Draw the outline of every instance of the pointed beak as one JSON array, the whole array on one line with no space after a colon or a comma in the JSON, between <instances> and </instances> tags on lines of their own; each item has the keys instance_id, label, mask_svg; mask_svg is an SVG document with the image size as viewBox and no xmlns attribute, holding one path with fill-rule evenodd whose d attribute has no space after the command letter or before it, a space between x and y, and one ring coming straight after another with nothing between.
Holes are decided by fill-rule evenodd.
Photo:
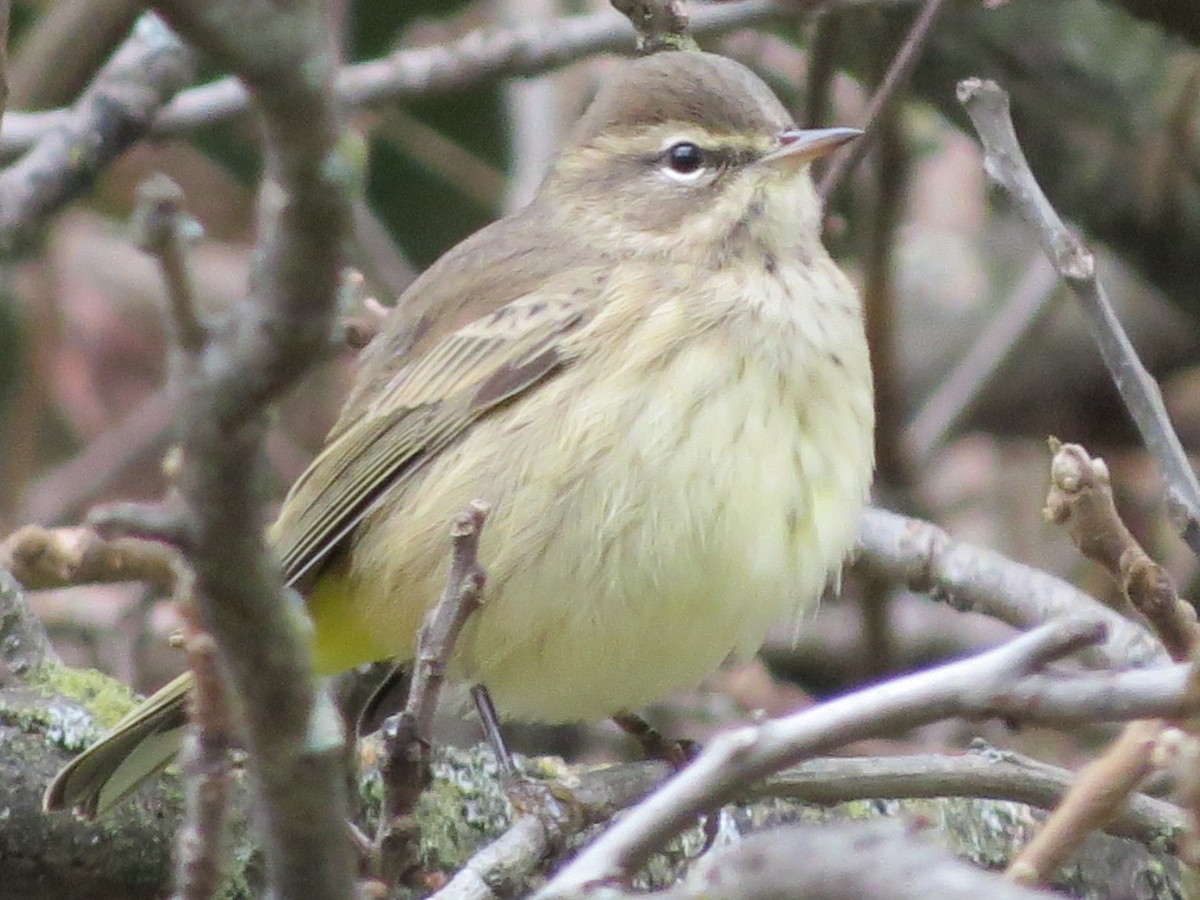
<instances>
[{"instance_id":1,"label":"pointed beak","mask_svg":"<svg viewBox=\"0 0 1200 900\"><path fill-rule=\"evenodd\" d=\"M826 155L841 146L863 134L860 129L844 127L805 130L789 129L779 134L779 147L761 158L759 162L783 170L794 171L815 159Z\"/></svg>"}]
</instances>

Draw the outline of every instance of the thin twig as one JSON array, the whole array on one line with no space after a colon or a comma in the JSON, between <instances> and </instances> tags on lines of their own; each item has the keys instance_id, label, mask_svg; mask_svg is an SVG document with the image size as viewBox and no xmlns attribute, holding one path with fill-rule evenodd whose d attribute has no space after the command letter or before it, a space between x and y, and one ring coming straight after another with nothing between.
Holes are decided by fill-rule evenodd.
<instances>
[{"instance_id":1,"label":"thin twig","mask_svg":"<svg viewBox=\"0 0 1200 900\"><path fill-rule=\"evenodd\" d=\"M993 82L972 78L958 83L957 94L981 139L985 152L984 169L1011 197L1022 217L1035 229L1044 252L1076 296L1096 344L1125 405L1164 477L1169 510L1183 537L1195 553L1200 554L1200 484L1166 412L1158 385L1142 364L1095 273L1095 259L1081 239L1067 227L1043 193L1029 167L1012 125L1007 93Z\"/></svg>"},{"instance_id":2,"label":"thin twig","mask_svg":"<svg viewBox=\"0 0 1200 900\"><path fill-rule=\"evenodd\" d=\"M1056 274L1044 257L1039 256L1032 260L1008 297L1000 303L1000 310L983 328L978 337L951 371L924 402L904 431L903 438L907 456L913 460L923 460L941 445L956 426L967 415L1001 367L1048 308L1058 282Z\"/></svg>"},{"instance_id":3,"label":"thin twig","mask_svg":"<svg viewBox=\"0 0 1200 900\"><path fill-rule=\"evenodd\" d=\"M1172 658L1178 662L1191 660L1200 644L1200 636L1195 609L1180 598L1168 573L1149 556L1129 530L1116 509L1108 469L1101 458L1092 458L1081 445L1063 444L1051 437L1051 484L1046 502L1045 517L1066 529L1083 555L1103 566L1121 589L1125 598L1152 626Z\"/></svg>"},{"instance_id":4,"label":"thin twig","mask_svg":"<svg viewBox=\"0 0 1200 900\"><path fill-rule=\"evenodd\" d=\"M1119 712L1126 718L1146 718L1160 714L1169 705L1172 714L1200 705L1200 698L1192 695L1186 666L1101 676L1068 677L1037 673L1050 663L1101 639L1103 628L1076 620L1048 625L975 657L886 682L792 715L719 735L687 769L628 813L555 876L538 897L567 897L587 885L621 879L637 871L650 855L691 823L694 817L733 798L754 781L818 752L872 735L883 735L952 716L976 717L999 716L1017 721L1104 721ZM1139 697L1145 700L1147 681L1170 689L1168 704L1147 703L1132 711L1121 701L1128 700L1129 678L1139 685Z\"/></svg>"},{"instance_id":5,"label":"thin twig","mask_svg":"<svg viewBox=\"0 0 1200 900\"><path fill-rule=\"evenodd\" d=\"M906 84L937 19L947 0L926 0L881 82L872 96L859 127L864 131L864 135L835 154L817 186L818 195L825 200L831 197L845 178L857 166L873 142L874 126L879 116L896 98L900 89Z\"/></svg>"},{"instance_id":6,"label":"thin twig","mask_svg":"<svg viewBox=\"0 0 1200 900\"><path fill-rule=\"evenodd\" d=\"M388 57L345 67L339 73L337 83L338 100L346 105L360 106L400 99L412 99L497 81L506 77L541 74L593 54L608 52L633 52L630 23L611 9L592 14L565 17L543 25L501 29L479 29L445 45L397 50ZM914 5L915 0L740 0L696 6L690 14L690 29L697 37L720 34L739 28L791 20L815 10ZM251 107L250 97L233 78L225 78L181 92L155 120L154 133L167 136L185 133L245 114ZM11 155L28 147L68 117L66 109L41 112L15 112L6 118L0 138L0 153Z\"/></svg>"},{"instance_id":7,"label":"thin twig","mask_svg":"<svg viewBox=\"0 0 1200 900\"><path fill-rule=\"evenodd\" d=\"M208 329L201 320L196 292L185 252L184 217L181 209L183 197L180 187L164 175L150 177L138 186L134 231L138 246L157 260L164 280L167 299L172 303L170 322L176 329L174 339L186 354L195 354L203 348L208 336Z\"/></svg>"},{"instance_id":8,"label":"thin twig","mask_svg":"<svg viewBox=\"0 0 1200 900\"><path fill-rule=\"evenodd\" d=\"M411 817L420 795L432 780L433 719L445 674L457 638L468 617L479 607L486 575L477 560L478 542L489 507L478 499L455 519L451 529L452 547L451 566L441 598L427 614L419 630L412 677L405 709L383 723L385 761L380 770L385 795L376 841L380 864L380 874L387 885L401 884L416 865L419 837Z\"/></svg>"},{"instance_id":9,"label":"thin twig","mask_svg":"<svg viewBox=\"0 0 1200 900\"><path fill-rule=\"evenodd\" d=\"M24 526L0 543L0 568L8 569L27 590L41 590L75 585L143 581L162 591L170 590L176 580L175 553L160 542L126 538L106 539L89 527L70 527L47 529L36 526Z\"/></svg>"},{"instance_id":10,"label":"thin twig","mask_svg":"<svg viewBox=\"0 0 1200 900\"><path fill-rule=\"evenodd\" d=\"M190 574L180 580L176 600L184 619L184 644L194 681L190 699L189 726L179 758L185 786L185 813L176 837L176 895L179 900L206 900L216 895L224 869L225 830L231 783L230 749L235 746L235 725L217 658L216 645L210 636L196 627L192 600L194 584Z\"/></svg>"},{"instance_id":11,"label":"thin twig","mask_svg":"<svg viewBox=\"0 0 1200 900\"><path fill-rule=\"evenodd\" d=\"M1130 797L1153 771L1153 750L1166 724L1159 720L1131 722L1101 756L1080 770L1066 795L1031 840L1011 861L1006 871L1007 877L1021 884L1034 885L1046 883L1092 831L1106 827L1126 806Z\"/></svg>"},{"instance_id":12,"label":"thin twig","mask_svg":"<svg viewBox=\"0 0 1200 900\"><path fill-rule=\"evenodd\" d=\"M499 215L506 186L506 176L501 170L423 120L395 105L381 112L372 134L424 167L439 175L442 180L464 196L494 215ZM543 121L540 126L544 129L548 126Z\"/></svg>"}]
</instances>

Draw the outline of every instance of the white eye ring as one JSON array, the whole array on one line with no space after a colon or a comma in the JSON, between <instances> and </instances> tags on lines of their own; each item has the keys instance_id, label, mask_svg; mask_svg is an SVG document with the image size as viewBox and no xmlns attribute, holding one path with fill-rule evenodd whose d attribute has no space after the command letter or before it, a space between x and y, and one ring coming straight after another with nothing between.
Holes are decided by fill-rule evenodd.
<instances>
[{"instance_id":1,"label":"white eye ring","mask_svg":"<svg viewBox=\"0 0 1200 900\"><path fill-rule=\"evenodd\" d=\"M674 181L681 183L692 183L702 177L709 168L705 163L705 154L694 142L683 139L668 141L662 152L663 165L660 170Z\"/></svg>"}]
</instances>

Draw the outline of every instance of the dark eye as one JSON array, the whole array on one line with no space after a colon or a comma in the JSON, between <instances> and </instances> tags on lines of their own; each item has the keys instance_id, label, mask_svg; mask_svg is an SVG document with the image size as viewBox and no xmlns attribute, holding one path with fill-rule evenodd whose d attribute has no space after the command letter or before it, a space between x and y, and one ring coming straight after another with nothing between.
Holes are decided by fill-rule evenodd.
<instances>
[{"instance_id":1,"label":"dark eye","mask_svg":"<svg viewBox=\"0 0 1200 900\"><path fill-rule=\"evenodd\" d=\"M690 142L680 142L671 146L666 152L666 163L673 172L684 175L694 173L704 166L704 154L698 146Z\"/></svg>"}]
</instances>

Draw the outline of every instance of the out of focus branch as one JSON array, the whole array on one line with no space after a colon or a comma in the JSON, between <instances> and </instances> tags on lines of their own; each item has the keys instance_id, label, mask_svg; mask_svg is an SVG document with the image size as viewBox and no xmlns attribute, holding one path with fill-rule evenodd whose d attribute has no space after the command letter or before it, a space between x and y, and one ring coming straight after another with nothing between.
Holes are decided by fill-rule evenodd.
<instances>
[{"instance_id":1,"label":"out of focus branch","mask_svg":"<svg viewBox=\"0 0 1200 900\"><path fill-rule=\"evenodd\" d=\"M0 543L0 568L7 569L29 591L85 584L142 581L160 590L168 590L175 583L177 554L159 543L131 538L106 539L89 527L70 527L47 529L36 526L24 526Z\"/></svg>"},{"instance_id":2,"label":"out of focus branch","mask_svg":"<svg viewBox=\"0 0 1200 900\"><path fill-rule=\"evenodd\" d=\"M448 92L507 77L540 74L594 53L631 51L633 31L627 19L611 9L588 15L565 17L546 24L505 29L480 29L445 45L397 50L386 58L344 67L337 77L338 100L348 105L365 105L388 100L401 100ZM863 6L909 6L914 0L748 0L693 6L689 15L691 33L699 37L776 21L792 19L816 9ZM227 78L181 92L155 120L155 133L165 135L191 131L247 112L251 107L249 96L236 80ZM11 154L29 145L62 121L66 111L59 110L37 113L14 113L0 131L0 151Z\"/></svg>"},{"instance_id":3,"label":"out of focus branch","mask_svg":"<svg viewBox=\"0 0 1200 900\"><path fill-rule=\"evenodd\" d=\"M0 121L6 111L10 90L8 47L10 12L11 14L11 0L0 0Z\"/></svg>"},{"instance_id":4,"label":"out of focus branch","mask_svg":"<svg viewBox=\"0 0 1200 900\"><path fill-rule=\"evenodd\" d=\"M1000 877L956 858L946 850L921 839L896 823L850 823L833 825L793 825L757 834L705 856L679 885L648 895L656 900L700 900L718 895L725 900L776 900L781 897L802 897L806 900L866 900L885 897L891 900L926 900L932 896L944 900L1049 900L1057 895L1007 883ZM612 892L613 897L646 897L645 893Z\"/></svg>"},{"instance_id":5,"label":"out of focus branch","mask_svg":"<svg viewBox=\"0 0 1200 900\"><path fill-rule=\"evenodd\" d=\"M1008 95L993 82L969 78L958 84L958 96L979 134L985 150L984 166L990 177L1008 192L1022 217L1036 230L1042 249L1080 302L1081 311L1124 403L1164 477L1170 511L1177 520L1184 539L1195 552L1200 555L1200 484L1166 412L1157 383L1143 366L1096 275L1094 258L1081 239L1067 227L1039 187L1026 161L1011 120Z\"/></svg>"},{"instance_id":6,"label":"out of focus branch","mask_svg":"<svg viewBox=\"0 0 1200 900\"><path fill-rule=\"evenodd\" d=\"M1043 257L1034 257L997 310L947 376L936 386L905 428L902 438L909 458L915 460L927 459L945 441L962 419L967 415L1022 339L1047 311L1059 282L1054 270Z\"/></svg>"},{"instance_id":7,"label":"out of focus branch","mask_svg":"<svg viewBox=\"0 0 1200 900\"><path fill-rule=\"evenodd\" d=\"M871 98L858 126L865 134L837 152L817 184L818 195L827 200L862 159L874 141L874 128L881 115L896 102L901 90L905 87L938 18L946 0L925 0L908 33Z\"/></svg>"},{"instance_id":8,"label":"out of focus branch","mask_svg":"<svg viewBox=\"0 0 1200 900\"><path fill-rule=\"evenodd\" d=\"M176 337L172 373L179 406L175 424L181 453L178 524L186 557L195 574L195 607L199 624L217 643L225 674L240 704L256 796L255 810L270 896L341 900L353 892L353 857L344 827L348 809L342 775L340 722L330 698L314 684L307 636L264 545L262 483L265 404L281 395L328 346L350 213L348 197L353 168L338 156L339 133L324 4L315 0L280 7L262 0L217 0L202 5L183 0L163 0L159 9L181 36L242 79L256 99L263 131L264 176L259 198L259 235L249 297L219 326L210 323L179 293L180 281L166 268ZM166 191L141 199L163 216L178 217Z\"/></svg>"},{"instance_id":9,"label":"out of focus branch","mask_svg":"<svg viewBox=\"0 0 1200 900\"><path fill-rule=\"evenodd\" d=\"M144 15L138 22L132 35L97 75L91 86L71 109L59 115L23 158L0 173L0 251L11 254L36 236L49 216L82 192L109 163L144 136L163 104L194 77L192 54L156 16Z\"/></svg>"}]
</instances>

